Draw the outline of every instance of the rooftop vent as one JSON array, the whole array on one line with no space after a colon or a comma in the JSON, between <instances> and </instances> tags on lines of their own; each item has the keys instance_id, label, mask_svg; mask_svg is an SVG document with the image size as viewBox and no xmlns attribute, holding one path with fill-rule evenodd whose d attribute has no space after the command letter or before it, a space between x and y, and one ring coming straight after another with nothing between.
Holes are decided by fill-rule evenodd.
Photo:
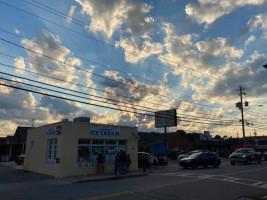
<instances>
[{"instance_id":1,"label":"rooftop vent","mask_svg":"<svg viewBox=\"0 0 267 200\"><path fill-rule=\"evenodd\" d=\"M73 121L76 122L81 122L90 123L90 117L76 117L78 118L74 118Z\"/></svg>"}]
</instances>

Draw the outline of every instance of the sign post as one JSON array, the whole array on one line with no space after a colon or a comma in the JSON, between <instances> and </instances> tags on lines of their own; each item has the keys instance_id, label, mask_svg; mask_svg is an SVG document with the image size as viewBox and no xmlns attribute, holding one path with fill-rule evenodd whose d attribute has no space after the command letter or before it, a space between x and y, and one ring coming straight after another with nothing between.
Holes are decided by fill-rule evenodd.
<instances>
[{"instance_id":1,"label":"sign post","mask_svg":"<svg viewBox=\"0 0 267 200\"><path fill-rule=\"evenodd\" d=\"M167 157L168 149L167 131L167 127L170 127L177 126L177 116L176 109L173 109L169 110L159 111L155 112L155 128L162 128L164 127L165 138L166 148L166 155Z\"/></svg>"}]
</instances>

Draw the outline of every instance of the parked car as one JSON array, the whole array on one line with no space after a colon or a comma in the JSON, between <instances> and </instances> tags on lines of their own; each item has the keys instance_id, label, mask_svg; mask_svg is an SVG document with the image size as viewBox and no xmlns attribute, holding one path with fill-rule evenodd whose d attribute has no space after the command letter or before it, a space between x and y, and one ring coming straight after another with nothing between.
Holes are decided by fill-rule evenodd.
<instances>
[{"instance_id":1,"label":"parked car","mask_svg":"<svg viewBox=\"0 0 267 200\"><path fill-rule=\"evenodd\" d=\"M205 152L209 152L206 150L193 150L195 151L191 151L186 154L182 154L177 157L177 158L178 163L181 159L186 158L196 153Z\"/></svg>"},{"instance_id":2,"label":"parked car","mask_svg":"<svg viewBox=\"0 0 267 200\"><path fill-rule=\"evenodd\" d=\"M217 154L212 152L198 152L200 153L195 153L190 156L186 158L181 159L179 163L179 165L185 168L192 167L190 168L195 169L199 167L200 166L209 167L207 166L212 166L216 168L221 164L221 161Z\"/></svg>"},{"instance_id":3,"label":"parked car","mask_svg":"<svg viewBox=\"0 0 267 200\"><path fill-rule=\"evenodd\" d=\"M266 153L265 151L263 155L265 160L267 161L267 150Z\"/></svg>"},{"instance_id":4,"label":"parked car","mask_svg":"<svg viewBox=\"0 0 267 200\"><path fill-rule=\"evenodd\" d=\"M252 162L256 162L260 163L262 158L260 152L255 152L254 149L250 148L239 148L241 149L236 149L234 153L232 153L229 157L231 164L234 165L236 163L243 163L247 164Z\"/></svg>"},{"instance_id":5,"label":"parked car","mask_svg":"<svg viewBox=\"0 0 267 200\"><path fill-rule=\"evenodd\" d=\"M138 152L138 167L143 167L142 155L143 156L145 156L146 160L146 167L149 167L149 158L151 155L151 154L144 152ZM157 165L158 163L157 157L155 155L154 157L154 161L153 165Z\"/></svg>"},{"instance_id":6,"label":"parked car","mask_svg":"<svg viewBox=\"0 0 267 200\"><path fill-rule=\"evenodd\" d=\"M15 161L19 166L19 164L23 164L25 156L26 155L22 154L18 156L15 160Z\"/></svg>"}]
</instances>

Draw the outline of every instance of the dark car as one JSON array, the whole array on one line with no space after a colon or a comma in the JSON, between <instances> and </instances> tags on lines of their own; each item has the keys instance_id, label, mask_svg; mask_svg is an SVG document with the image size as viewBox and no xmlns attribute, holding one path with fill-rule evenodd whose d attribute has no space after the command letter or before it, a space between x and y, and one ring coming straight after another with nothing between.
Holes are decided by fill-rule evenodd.
<instances>
[{"instance_id":1,"label":"dark car","mask_svg":"<svg viewBox=\"0 0 267 200\"><path fill-rule=\"evenodd\" d=\"M192 155L187 158L184 158L180 160L179 165L185 168L191 167L191 168L195 169L199 167L200 166L209 167L207 166L212 166L216 168L221 164L221 161L217 154L216 154L212 152L199 152L201 153L196 153Z\"/></svg>"},{"instance_id":2,"label":"dark car","mask_svg":"<svg viewBox=\"0 0 267 200\"><path fill-rule=\"evenodd\" d=\"M229 157L229 159L232 165L234 165L236 163L243 163L247 164L252 162L256 162L261 163L261 153L259 152L255 152L255 150L251 148L239 148L241 149L236 149Z\"/></svg>"},{"instance_id":3,"label":"dark car","mask_svg":"<svg viewBox=\"0 0 267 200\"><path fill-rule=\"evenodd\" d=\"M151 154L144 152L138 152L138 167L142 167L143 165L142 156L145 156L146 163L146 167L149 167L149 158L151 155ZM153 165L157 165L158 163L157 157L154 157L154 161Z\"/></svg>"},{"instance_id":4,"label":"dark car","mask_svg":"<svg viewBox=\"0 0 267 200\"><path fill-rule=\"evenodd\" d=\"M19 164L23 164L25 156L26 155L22 154L18 156L15 160L15 161L19 166Z\"/></svg>"}]
</instances>

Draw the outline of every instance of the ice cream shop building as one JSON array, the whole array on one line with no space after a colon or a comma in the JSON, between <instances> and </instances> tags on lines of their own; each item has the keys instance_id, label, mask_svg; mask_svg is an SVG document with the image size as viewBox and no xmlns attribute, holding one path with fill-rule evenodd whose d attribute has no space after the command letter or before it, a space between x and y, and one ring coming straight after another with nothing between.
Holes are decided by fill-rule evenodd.
<instances>
[{"instance_id":1,"label":"ice cream shop building","mask_svg":"<svg viewBox=\"0 0 267 200\"><path fill-rule=\"evenodd\" d=\"M104 168L104 173L109 173L114 172L115 162L115 157L118 151L123 150L131 156L132 163L129 170L136 170L138 167L137 157L138 145L137 127L133 127L119 126L90 123L90 118L79 117L81 118L76 118L72 121L64 120L61 122L50 124L28 130L25 158L23 169L28 171L60 177L83 175L96 173L97 158L100 153L104 154L105 161Z\"/></svg>"}]
</instances>

